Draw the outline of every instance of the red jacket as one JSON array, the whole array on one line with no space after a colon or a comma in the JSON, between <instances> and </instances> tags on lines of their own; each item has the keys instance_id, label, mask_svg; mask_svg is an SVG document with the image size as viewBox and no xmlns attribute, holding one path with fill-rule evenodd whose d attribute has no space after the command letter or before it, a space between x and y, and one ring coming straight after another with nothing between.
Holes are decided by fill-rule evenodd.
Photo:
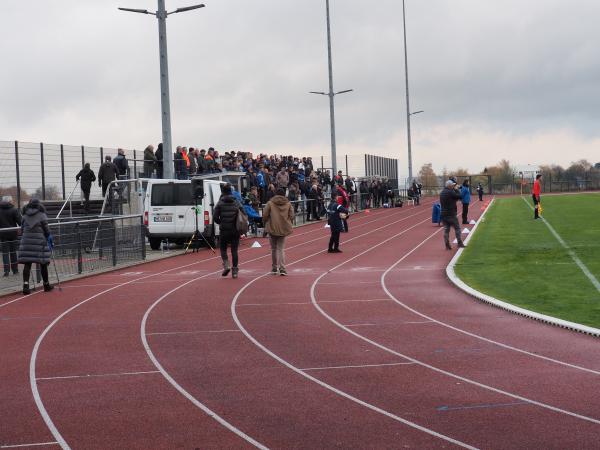
<instances>
[{"instance_id":1,"label":"red jacket","mask_svg":"<svg viewBox=\"0 0 600 450\"><path fill-rule=\"evenodd\" d=\"M541 193L541 186L539 180L535 180L534 183L533 189L533 193L536 197L539 200Z\"/></svg>"}]
</instances>

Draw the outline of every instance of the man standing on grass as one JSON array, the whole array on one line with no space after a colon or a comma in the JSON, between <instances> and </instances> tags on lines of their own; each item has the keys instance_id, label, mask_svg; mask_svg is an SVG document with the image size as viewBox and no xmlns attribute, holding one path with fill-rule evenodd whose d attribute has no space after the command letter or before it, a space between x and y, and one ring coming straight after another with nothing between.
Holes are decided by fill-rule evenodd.
<instances>
[{"instance_id":1,"label":"man standing on grass","mask_svg":"<svg viewBox=\"0 0 600 450\"><path fill-rule=\"evenodd\" d=\"M446 182L445 188L440 195L441 213L441 220L444 225L444 239L446 250L452 250L449 240L450 227L454 228L457 242L459 248L465 247L461 237L461 231L457 215L457 201L461 199L461 194L457 187L457 183L451 179Z\"/></svg>"},{"instance_id":2,"label":"man standing on grass","mask_svg":"<svg viewBox=\"0 0 600 450\"><path fill-rule=\"evenodd\" d=\"M532 195L534 206L534 219L538 219L539 217L539 213L541 189L541 185L540 181L542 177L542 176L541 172L536 175L536 179L534 182L533 191Z\"/></svg>"}]
</instances>

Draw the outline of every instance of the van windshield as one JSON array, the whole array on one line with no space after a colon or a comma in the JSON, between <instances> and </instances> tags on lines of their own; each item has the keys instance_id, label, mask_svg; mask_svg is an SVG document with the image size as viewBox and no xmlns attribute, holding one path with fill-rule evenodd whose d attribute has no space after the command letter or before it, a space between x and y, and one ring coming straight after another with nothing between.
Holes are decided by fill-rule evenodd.
<instances>
[{"instance_id":1,"label":"van windshield","mask_svg":"<svg viewBox=\"0 0 600 450\"><path fill-rule=\"evenodd\" d=\"M192 196L190 184L178 184L174 183L172 184L156 184L152 186L151 201L151 206L187 206L194 205L194 201Z\"/></svg>"}]
</instances>

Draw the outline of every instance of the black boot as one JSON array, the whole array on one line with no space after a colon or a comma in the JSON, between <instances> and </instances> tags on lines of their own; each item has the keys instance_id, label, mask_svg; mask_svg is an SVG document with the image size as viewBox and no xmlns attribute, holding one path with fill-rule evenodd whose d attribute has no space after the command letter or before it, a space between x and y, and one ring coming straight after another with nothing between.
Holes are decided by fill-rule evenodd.
<instances>
[{"instance_id":1,"label":"black boot","mask_svg":"<svg viewBox=\"0 0 600 450\"><path fill-rule=\"evenodd\" d=\"M449 242L446 242L445 244L445 248L448 250L452 250L452 248Z\"/></svg>"},{"instance_id":2,"label":"black boot","mask_svg":"<svg viewBox=\"0 0 600 450\"><path fill-rule=\"evenodd\" d=\"M230 267L229 262L226 258L224 261L223 259L223 269L222 276L225 277L229 274L230 270Z\"/></svg>"},{"instance_id":3,"label":"black boot","mask_svg":"<svg viewBox=\"0 0 600 450\"><path fill-rule=\"evenodd\" d=\"M31 293L30 287L28 282L24 282L23 287L22 293L25 295L27 295Z\"/></svg>"},{"instance_id":4,"label":"black boot","mask_svg":"<svg viewBox=\"0 0 600 450\"><path fill-rule=\"evenodd\" d=\"M45 292L49 292L53 290L54 288L54 286L49 283L44 283L44 290Z\"/></svg>"}]
</instances>

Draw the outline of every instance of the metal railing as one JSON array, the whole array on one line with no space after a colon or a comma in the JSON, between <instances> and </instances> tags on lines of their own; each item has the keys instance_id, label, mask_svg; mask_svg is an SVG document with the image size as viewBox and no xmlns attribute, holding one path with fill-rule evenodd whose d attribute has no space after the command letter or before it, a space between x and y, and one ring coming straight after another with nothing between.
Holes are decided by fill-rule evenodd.
<instances>
[{"instance_id":1,"label":"metal railing","mask_svg":"<svg viewBox=\"0 0 600 450\"><path fill-rule=\"evenodd\" d=\"M80 182L77 180L76 184L63 204L56 216L56 219L59 219L67 203L69 204L70 217L72 218L73 216L72 201L72 197Z\"/></svg>"},{"instance_id":2,"label":"metal railing","mask_svg":"<svg viewBox=\"0 0 600 450\"><path fill-rule=\"evenodd\" d=\"M142 215L125 216L84 220L76 220L49 224L50 230L54 240L53 258L51 264L55 264L58 273L61 278L76 275L92 273L125 264L146 260L146 251L145 232ZM0 238L2 242L3 258L16 261L19 240L8 240L2 239L2 234L13 231L20 232L20 228L4 228L0 233ZM22 278L20 274L0 278L0 292L4 290L13 289L22 285ZM41 281L39 267L34 281ZM50 269L51 282L56 282L53 278L54 270ZM12 271L9 263L8 270Z\"/></svg>"}]
</instances>

